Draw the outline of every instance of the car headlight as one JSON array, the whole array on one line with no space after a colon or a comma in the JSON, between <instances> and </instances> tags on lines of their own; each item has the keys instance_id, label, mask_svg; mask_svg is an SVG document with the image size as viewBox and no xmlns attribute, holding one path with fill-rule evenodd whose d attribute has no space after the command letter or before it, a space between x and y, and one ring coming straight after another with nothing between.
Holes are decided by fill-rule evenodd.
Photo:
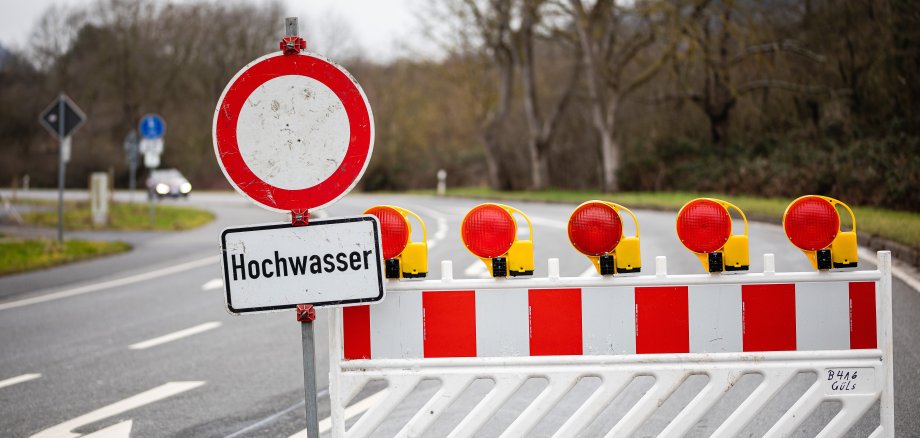
<instances>
[{"instance_id":1,"label":"car headlight","mask_svg":"<svg viewBox=\"0 0 920 438\"><path fill-rule=\"evenodd\" d=\"M192 185L188 182L183 182L179 187L180 192L184 194L186 194L190 192L192 188Z\"/></svg>"},{"instance_id":2,"label":"car headlight","mask_svg":"<svg viewBox=\"0 0 920 438\"><path fill-rule=\"evenodd\" d=\"M161 195L165 195L169 193L170 189L168 185L163 183L160 183L156 185L156 192Z\"/></svg>"}]
</instances>

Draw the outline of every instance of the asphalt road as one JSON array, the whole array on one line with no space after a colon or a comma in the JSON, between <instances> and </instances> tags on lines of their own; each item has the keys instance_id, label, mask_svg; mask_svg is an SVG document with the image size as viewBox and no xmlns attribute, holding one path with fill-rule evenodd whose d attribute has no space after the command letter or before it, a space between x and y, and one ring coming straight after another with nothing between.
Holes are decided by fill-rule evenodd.
<instances>
[{"instance_id":1,"label":"asphalt road","mask_svg":"<svg viewBox=\"0 0 920 438\"><path fill-rule=\"evenodd\" d=\"M130 253L38 272L0 278L0 431L3 436L28 436L43 432L63 436L116 436L130 428L132 436L289 436L304 429L300 327L291 312L235 317L226 312L220 277L218 234L226 226L282 221L284 216L260 210L236 194L196 193L187 203L215 211L218 220L200 229L178 233L88 233L83 236L126 239L136 246ZM480 262L462 248L459 238L459 220L478 201L395 195L349 195L326 212L331 216L354 215L375 204L392 204L411 209L423 217L429 229L431 275L439 278L439 260L453 259L456 278L481 276ZM899 436L920 436L920 293L896 278L894 284L895 383L896 421ZM562 276L582 275L590 263L570 247L563 228L573 205L515 203L533 219L538 276L546 276L546 258L559 258ZM643 265L651 270L656 255L667 255L669 273L699 273L699 262L680 245L674 232L674 213L636 211L642 228ZM762 271L762 253L776 253L776 271L810 270L804 256L788 244L779 226L751 223L751 271ZM321 311L317 325L319 389L327 388L327 314ZM378 432L382 436L394 433L410 414L399 409ZM639 433L652 436L663 427L655 416ZM504 419L497 417L484 432L486 436L498 431ZM858 426L857 437L872 429L871 417ZM818 417L833 415L834 407L822 407ZM792 388L793 392L810 384L806 376ZM746 431L755 436L767 429L755 425ZM328 400L321 403L320 418L328 416ZM695 394L691 380L684 396L676 395L675 400ZM642 395L642 381L630 393ZM524 388L522 398L539 390ZM695 429L705 437L707 424ZM46 192L34 192L35 196L53 196ZM418 397L433 390L425 386ZM67 196L86 196L74 191Z\"/></svg>"}]
</instances>

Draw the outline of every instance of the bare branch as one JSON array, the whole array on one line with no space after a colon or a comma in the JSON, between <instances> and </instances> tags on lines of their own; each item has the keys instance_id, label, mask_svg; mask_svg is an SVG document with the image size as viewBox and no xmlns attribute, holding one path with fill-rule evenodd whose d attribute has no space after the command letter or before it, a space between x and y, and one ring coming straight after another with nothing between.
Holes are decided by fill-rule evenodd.
<instances>
[{"instance_id":1,"label":"bare branch","mask_svg":"<svg viewBox=\"0 0 920 438\"><path fill-rule=\"evenodd\" d=\"M819 93L828 91L826 87L804 85L780 80L768 79L750 81L737 88L736 93L739 95L762 89L778 89L795 92L804 93Z\"/></svg>"},{"instance_id":2,"label":"bare branch","mask_svg":"<svg viewBox=\"0 0 920 438\"><path fill-rule=\"evenodd\" d=\"M754 55L775 53L780 52L785 52L802 57L817 63L824 63L827 59L822 55L818 54L800 46L793 41L786 40L781 42L775 42L748 47L740 53L736 54L733 58L729 60L729 65L734 65L740 63Z\"/></svg>"}]
</instances>

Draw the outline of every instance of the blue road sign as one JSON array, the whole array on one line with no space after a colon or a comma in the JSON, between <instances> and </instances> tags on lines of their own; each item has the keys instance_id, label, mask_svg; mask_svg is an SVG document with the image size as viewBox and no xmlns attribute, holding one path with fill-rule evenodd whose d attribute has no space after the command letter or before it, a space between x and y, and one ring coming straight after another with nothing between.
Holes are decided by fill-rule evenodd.
<instances>
[{"instance_id":1,"label":"blue road sign","mask_svg":"<svg viewBox=\"0 0 920 438\"><path fill-rule=\"evenodd\" d=\"M139 126L139 131L142 137L149 139L161 139L165 131L165 122L161 116L153 114L147 114L141 120Z\"/></svg>"}]
</instances>

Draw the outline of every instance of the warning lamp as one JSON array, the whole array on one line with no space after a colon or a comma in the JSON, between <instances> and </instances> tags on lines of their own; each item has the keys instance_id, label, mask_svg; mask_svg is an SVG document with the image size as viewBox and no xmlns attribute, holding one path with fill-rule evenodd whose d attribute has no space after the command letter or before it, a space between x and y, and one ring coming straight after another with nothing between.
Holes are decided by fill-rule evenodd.
<instances>
[{"instance_id":1,"label":"warning lamp","mask_svg":"<svg viewBox=\"0 0 920 438\"><path fill-rule=\"evenodd\" d=\"M695 254L708 272L736 271L749 270L748 224L745 215L737 206L722 200L707 198L698 198L689 202L682 207L678 214L676 226L678 236L683 245ZM728 208L738 211L744 223L744 235L733 235L732 230L732 221Z\"/></svg>"},{"instance_id":2,"label":"warning lamp","mask_svg":"<svg viewBox=\"0 0 920 438\"><path fill-rule=\"evenodd\" d=\"M631 211L620 205L609 202L595 200L586 202L577 207L569 218L567 227L569 240L575 249L588 257L601 275L612 275L616 273L631 273L640 272L641 264L638 221ZM624 211L630 215L635 223L636 231L635 236L625 237L619 211Z\"/></svg>"},{"instance_id":3,"label":"warning lamp","mask_svg":"<svg viewBox=\"0 0 920 438\"><path fill-rule=\"evenodd\" d=\"M363 212L377 217L380 224L386 278L422 278L426 276L428 271L427 244L427 235L424 223L419 216L408 210L393 206L374 206ZM422 240L418 242L411 242L412 227L409 220L410 216L414 217L421 226L422 234Z\"/></svg>"},{"instance_id":4,"label":"warning lamp","mask_svg":"<svg viewBox=\"0 0 920 438\"><path fill-rule=\"evenodd\" d=\"M487 203L476 206L467 213L463 219L461 226L461 237L466 248L485 263L491 275L496 277L532 275L534 271L534 262L532 232L532 225L529 218L521 211L506 205L491 203ZM528 240L518 240L517 235L517 224L514 218L515 212L525 219L529 228Z\"/></svg>"},{"instance_id":5,"label":"warning lamp","mask_svg":"<svg viewBox=\"0 0 920 438\"><path fill-rule=\"evenodd\" d=\"M783 228L790 242L804 252L816 269L823 270L838 268L856 267L858 262L857 249L856 224L855 216L850 208L842 202L832 198L816 195L807 195L794 200L787 208L783 217ZM842 231L839 213L837 209L838 205L843 207L850 215L852 226L851 231Z\"/></svg>"}]
</instances>

